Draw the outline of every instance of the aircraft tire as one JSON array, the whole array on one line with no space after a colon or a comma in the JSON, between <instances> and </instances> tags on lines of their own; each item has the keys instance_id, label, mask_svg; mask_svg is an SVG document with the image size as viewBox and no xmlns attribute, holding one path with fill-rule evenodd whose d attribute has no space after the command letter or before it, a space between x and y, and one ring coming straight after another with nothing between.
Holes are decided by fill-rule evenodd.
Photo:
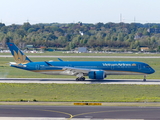
<instances>
[{"instance_id":1,"label":"aircraft tire","mask_svg":"<svg viewBox=\"0 0 160 120\"><path fill-rule=\"evenodd\" d=\"M85 81L85 77L79 77L75 79L77 80L75 81Z\"/></svg>"},{"instance_id":2,"label":"aircraft tire","mask_svg":"<svg viewBox=\"0 0 160 120\"><path fill-rule=\"evenodd\" d=\"M80 79L81 81L85 81L85 77L81 77Z\"/></svg>"},{"instance_id":3,"label":"aircraft tire","mask_svg":"<svg viewBox=\"0 0 160 120\"><path fill-rule=\"evenodd\" d=\"M76 78L76 81L79 81L79 78Z\"/></svg>"}]
</instances>

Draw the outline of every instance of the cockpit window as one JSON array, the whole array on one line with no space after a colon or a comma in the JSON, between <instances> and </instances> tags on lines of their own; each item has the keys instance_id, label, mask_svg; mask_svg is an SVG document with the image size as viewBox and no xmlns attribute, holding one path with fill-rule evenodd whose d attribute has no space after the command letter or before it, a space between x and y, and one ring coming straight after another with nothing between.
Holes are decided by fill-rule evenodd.
<instances>
[{"instance_id":1,"label":"cockpit window","mask_svg":"<svg viewBox=\"0 0 160 120\"><path fill-rule=\"evenodd\" d=\"M150 66L148 65L145 66L146 68L150 68Z\"/></svg>"}]
</instances>

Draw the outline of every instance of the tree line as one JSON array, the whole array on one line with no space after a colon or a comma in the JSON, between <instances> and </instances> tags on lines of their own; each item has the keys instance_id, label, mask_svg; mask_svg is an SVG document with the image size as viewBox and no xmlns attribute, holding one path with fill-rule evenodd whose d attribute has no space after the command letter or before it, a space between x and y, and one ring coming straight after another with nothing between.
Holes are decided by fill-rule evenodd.
<instances>
[{"instance_id":1,"label":"tree line","mask_svg":"<svg viewBox=\"0 0 160 120\"><path fill-rule=\"evenodd\" d=\"M66 50L71 50L76 48L77 47L87 47L90 49L97 50L116 49L139 50L139 49L142 45L147 47L151 50L160 50L160 30L160 24L152 23L145 24L137 23L111 23L113 22L107 23L103 23L89 24L80 22L76 23L60 24L61 23L39 24L35 24L31 25L28 21L22 25L18 25L14 24L6 26L4 23L0 23L0 41L3 47L7 46L6 45L6 42L13 42L19 45L19 44L30 45L34 45L34 47L39 47L43 46L47 47L62 48ZM153 29L152 31L152 32L148 30Z\"/></svg>"}]
</instances>

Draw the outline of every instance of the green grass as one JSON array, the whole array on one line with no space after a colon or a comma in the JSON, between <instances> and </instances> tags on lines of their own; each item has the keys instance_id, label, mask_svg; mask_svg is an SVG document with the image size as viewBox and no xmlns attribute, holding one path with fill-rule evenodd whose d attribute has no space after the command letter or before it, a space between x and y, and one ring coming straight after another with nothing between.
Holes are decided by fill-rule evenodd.
<instances>
[{"instance_id":1,"label":"green grass","mask_svg":"<svg viewBox=\"0 0 160 120\"><path fill-rule=\"evenodd\" d=\"M160 86L158 85L116 85L94 84L30 84L0 83L0 101L53 101L57 102L55 101L75 102L73 101L82 102L160 102L160 96L159 92L160 90ZM31 72L9 67L8 63L11 61L15 61L11 58L5 57L7 58L0 58L0 77L19 78L54 78L58 77L61 78L67 78L65 77L72 78L70 77L75 78L75 76L65 76L45 75ZM144 58L146 59L141 58L133 59L121 58L115 59L117 58L105 58L107 59L101 58L65 58L62 60L71 61L125 61L138 61L145 62L152 66L156 71L157 72L147 77L149 79L160 79L160 60L157 58ZM142 76L130 76L123 75L119 76L108 76L107 80L108 79L141 79L144 77ZM45 61L52 60L57 61L57 59L55 58L30 58L34 61Z\"/></svg>"},{"instance_id":2,"label":"green grass","mask_svg":"<svg viewBox=\"0 0 160 120\"><path fill-rule=\"evenodd\" d=\"M54 102L58 101L71 102L160 102L160 96L159 92L160 90L160 86L158 85L116 85L96 84L35 84L37 83L29 84L25 84L5 83L0 83L0 101L37 101Z\"/></svg>"},{"instance_id":3,"label":"green grass","mask_svg":"<svg viewBox=\"0 0 160 120\"><path fill-rule=\"evenodd\" d=\"M55 75L46 75L32 72L28 71L26 71L15 68L10 67L8 63L15 60L12 60L14 59L9 57L3 58L4 57L0 58L0 78L6 78L4 77L11 78L75 78L75 76L71 76ZM147 76L147 79L160 79L160 74L159 76L160 70L160 59L156 58L123 58L90 58L63 58L63 60L68 61L139 61L147 63L157 71L153 74ZM111 75L113 76L108 76L107 79L143 79L143 76L133 75ZM57 59L55 58L31 58L32 61L45 61L52 60L57 61Z\"/></svg>"}]
</instances>

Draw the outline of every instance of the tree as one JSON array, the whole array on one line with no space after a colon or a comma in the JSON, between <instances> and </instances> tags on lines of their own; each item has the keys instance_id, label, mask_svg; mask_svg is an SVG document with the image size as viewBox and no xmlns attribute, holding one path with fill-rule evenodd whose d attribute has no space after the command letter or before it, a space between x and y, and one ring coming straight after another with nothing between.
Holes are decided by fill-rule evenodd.
<instances>
[{"instance_id":1,"label":"tree","mask_svg":"<svg viewBox=\"0 0 160 120\"><path fill-rule=\"evenodd\" d=\"M10 37L7 36L6 35L2 41L2 46L5 47L6 47L6 44L11 41Z\"/></svg>"},{"instance_id":2,"label":"tree","mask_svg":"<svg viewBox=\"0 0 160 120\"><path fill-rule=\"evenodd\" d=\"M34 29L36 28L29 28L27 32L30 33L31 33L37 30Z\"/></svg>"},{"instance_id":3,"label":"tree","mask_svg":"<svg viewBox=\"0 0 160 120\"><path fill-rule=\"evenodd\" d=\"M69 44L69 49L71 50L75 48L75 44L71 42Z\"/></svg>"},{"instance_id":4,"label":"tree","mask_svg":"<svg viewBox=\"0 0 160 120\"><path fill-rule=\"evenodd\" d=\"M6 26L2 26L4 27L1 27L1 31L5 34L8 32L8 28Z\"/></svg>"},{"instance_id":5,"label":"tree","mask_svg":"<svg viewBox=\"0 0 160 120\"><path fill-rule=\"evenodd\" d=\"M103 25L104 27L104 24L100 22L95 25L97 29L100 29Z\"/></svg>"},{"instance_id":6,"label":"tree","mask_svg":"<svg viewBox=\"0 0 160 120\"><path fill-rule=\"evenodd\" d=\"M117 40L122 41L124 41L124 37L122 33L119 33L117 39Z\"/></svg>"},{"instance_id":7,"label":"tree","mask_svg":"<svg viewBox=\"0 0 160 120\"><path fill-rule=\"evenodd\" d=\"M10 40L15 42L18 43L23 41L26 44L33 44L33 45L38 47L39 46L44 45L52 47L66 47L67 49L76 47L81 46L85 46L90 48L94 48L101 47L103 50L103 47L116 48L125 49L132 48L136 49L139 46L147 46L151 49L155 50L158 46L160 43L160 33L150 33L147 31L148 27L153 28L159 29L160 28L160 24L150 24L130 23L132 24L124 23L109 23L103 24L105 23L89 24L79 23L61 24L57 23L45 24L38 24L32 25L28 22L22 25L18 25L14 24L7 26L4 25L6 24L0 23L0 41L3 41L5 44L5 37L9 38ZM136 34L140 37L134 40ZM80 35L80 31L84 33L83 35Z\"/></svg>"},{"instance_id":8,"label":"tree","mask_svg":"<svg viewBox=\"0 0 160 120\"><path fill-rule=\"evenodd\" d=\"M160 52L160 46L158 46L157 49L158 52Z\"/></svg>"},{"instance_id":9,"label":"tree","mask_svg":"<svg viewBox=\"0 0 160 120\"><path fill-rule=\"evenodd\" d=\"M17 32L18 35L23 38L25 35L26 37L26 33L25 30L22 29L18 29Z\"/></svg>"},{"instance_id":10,"label":"tree","mask_svg":"<svg viewBox=\"0 0 160 120\"><path fill-rule=\"evenodd\" d=\"M0 23L0 29L4 26L6 25L4 23Z\"/></svg>"},{"instance_id":11,"label":"tree","mask_svg":"<svg viewBox=\"0 0 160 120\"><path fill-rule=\"evenodd\" d=\"M58 36L57 38L54 34L50 33L49 33L47 37L47 40L54 40L58 38Z\"/></svg>"},{"instance_id":12,"label":"tree","mask_svg":"<svg viewBox=\"0 0 160 120\"><path fill-rule=\"evenodd\" d=\"M22 26L22 30L23 28L25 31L29 31L27 30L31 28L31 25L28 21L26 24L25 22Z\"/></svg>"}]
</instances>

